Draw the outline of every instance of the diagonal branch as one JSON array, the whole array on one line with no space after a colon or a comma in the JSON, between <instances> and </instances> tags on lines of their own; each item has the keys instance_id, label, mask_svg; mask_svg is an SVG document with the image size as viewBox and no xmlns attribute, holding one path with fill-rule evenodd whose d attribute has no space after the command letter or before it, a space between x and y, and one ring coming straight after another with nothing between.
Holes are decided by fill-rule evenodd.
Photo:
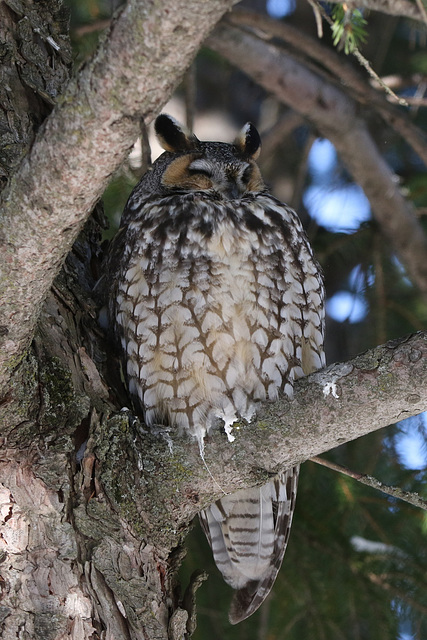
<instances>
[{"instance_id":1,"label":"diagonal branch","mask_svg":"<svg viewBox=\"0 0 427 640\"><path fill-rule=\"evenodd\" d=\"M408 114L386 99L384 93L373 88L353 65L349 64L345 57L318 40L285 22L272 19L258 13L237 8L227 17L227 21L237 26L244 26L264 32L265 37L278 38L312 62L320 69L319 65L330 73L328 81L337 81L346 88L347 93L356 100L364 107L368 106L380 113L385 122L404 138L427 167L427 136L424 131L415 125Z\"/></svg>"},{"instance_id":2,"label":"diagonal branch","mask_svg":"<svg viewBox=\"0 0 427 640\"><path fill-rule=\"evenodd\" d=\"M378 490L388 495L406 502L422 509L427 510L427 500L424 499L416 493L403 490L399 487L386 485L377 479L369 475L358 473L318 456L314 456L311 461L347 476L365 485Z\"/></svg>"},{"instance_id":3,"label":"diagonal branch","mask_svg":"<svg viewBox=\"0 0 427 640\"><path fill-rule=\"evenodd\" d=\"M30 152L3 193L0 229L0 389L4 386L31 338L42 303L65 257L94 204L101 195L113 172L120 166L139 133L139 118L150 122L171 94L206 36L220 18L236 0L213 0L201 3L196 0L178 0L147 3L142 0L129 0L110 27L107 37L93 58L70 84L40 132Z\"/></svg>"},{"instance_id":4,"label":"diagonal branch","mask_svg":"<svg viewBox=\"0 0 427 640\"><path fill-rule=\"evenodd\" d=\"M424 14L417 3L415 4L407 0L359 0L356 2L347 2L347 4L353 5L360 9L366 9L383 13L395 16L400 16L417 20L424 20ZM343 4L344 0L329 0L336 4Z\"/></svg>"},{"instance_id":5,"label":"diagonal branch","mask_svg":"<svg viewBox=\"0 0 427 640\"><path fill-rule=\"evenodd\" d=\"M110 447L102 462L104 472L114 478L114 490L117 495L135 495L137 512L151 515L140 523L150 537L155 536L159 545L174 546L178 541L170 542L171 535L180 537L185 526L198 511L222 495L217 485L226 493L263 483L270 474L303 461L344 443L423 411L427 410L427 331L396 341L391 341L342 364L333 365L296 382L292 401L283 398L275 403L265 404L258 413L256 422L234 430L237 439L230 444L224 434L216 431L205 443L205 456L209 474L200 456L198 446L182 437L171 434L173 442L172 450L153 435L143 434L143 446L135 440L134 432L127 434L128 441L116 440L126 434L122 424L115 428L108 426L109 442L115 442L116 452ZM135 464L128 471L123 468L123 451L129 451L134 447L139 460L143 449L143 459L138 465L139 475L135 473ZM106 482L102 480L106 492L113 499ZM116 477L117 468L123 469L120 479Z\"/></svg>"},{"instance_id":6,"label":"diagonal branch","mask_svg":"<svg viewBox=\"0 0 427 640\"><path fill-rule=\"evenodd\" d=\"M407 268L410 277L423 293L427 295L427 240L410 204L404 198L399 188L398 180L378 150L364 122L357 114L357 104L337 86L303 64L283 50L254 33L223 21L208 40L208 45L241 69L267 90L274 94L279 100L304 116L315 126L321 135L329 139L335 146L344 164L355 180L363 189L370 202L375 217Z\"/></svg>"}]
</instances>

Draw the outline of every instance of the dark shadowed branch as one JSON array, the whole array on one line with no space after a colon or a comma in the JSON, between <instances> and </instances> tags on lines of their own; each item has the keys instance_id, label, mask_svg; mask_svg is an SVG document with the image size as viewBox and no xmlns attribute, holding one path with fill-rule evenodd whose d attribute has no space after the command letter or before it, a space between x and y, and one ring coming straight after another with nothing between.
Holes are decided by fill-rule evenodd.
<instances>
[{"instance_id":1,"label":"dark shadowed branch","mask_svg":"<svg viewBox=\"0 0 427 640\"><path fill-rule=\"evenodd\" d=\"M327 47L321 40L314 38L291 25L253 12L237 9L227 17L227 21L237 25L256 29L259 33L261 29L266 38L278 38L308 59L323 73L328 72L330 82L338 82L345 87L346 92L363 107L368 106L379 113L384 120L391 127L411 146L427 167L427 137L424 131L417 127L410 118L409 114L388 101L383 91L374 89L361 72L348 62L345 56Z\"/></svg>"},{"instance_id":2,"label":"dark shadowed branch","mask_svg":"<svg viewBox=\"0 0 427 640\"><path fill-rule=\"evenodd\" d=\"M406 266L410 277L423 293L427 295L427 240L411 204L406 201L400 190L397 177L383 158L374 142L365 122L357 115L357 104L336 84L328 81L323 74L311 69L279 47L265 40L262 35L223 21L208 40L208 45L246 73L285 104L291 107L309 120L321 135L333 143L344 164L354 179L363 189L370 202L374 216Z\"/></svg>"}]
</instances>

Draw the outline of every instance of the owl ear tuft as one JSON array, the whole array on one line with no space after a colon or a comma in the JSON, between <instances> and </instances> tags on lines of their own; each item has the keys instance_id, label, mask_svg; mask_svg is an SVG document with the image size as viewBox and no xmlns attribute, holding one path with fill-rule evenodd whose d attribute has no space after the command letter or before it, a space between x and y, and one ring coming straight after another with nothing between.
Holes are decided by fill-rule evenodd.
<instances>
[{"instance_id":1,"label":"owl ear tuft","mask_svg":"<svg viewBox=\"0 0 427 640\"><path fill-rule=\"evenodd\" d=\"M256 160L260 154L261 148L261 138L256 128L252 123L248 122L244 126L236 138L234 143L244 157Z\"/></svg>"},{"instance_id":2,"label":"owl ear tuft","mask_svg":"<svg viewBox=\"0 0 427 640\"><path fill-rule=\"evenodd\" d=\"M156 118L155 125L155 131L160 144L166 151L175 152L189 150L194 150L197 146L199 142L195 135L190 132L186 127L182 125L174 118L166 114L161 114Z\"/></svg>"}]
</instances>

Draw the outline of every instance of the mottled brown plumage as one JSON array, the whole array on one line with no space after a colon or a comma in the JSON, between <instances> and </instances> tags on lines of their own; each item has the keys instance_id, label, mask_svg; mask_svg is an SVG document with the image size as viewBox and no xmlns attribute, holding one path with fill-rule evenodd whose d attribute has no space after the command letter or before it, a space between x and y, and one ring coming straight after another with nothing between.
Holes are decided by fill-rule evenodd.
<instances>
[{"instance_id":1,"label":"mottled brown plumage","mask_svg":"<svg viewBox=\"0 0 427 640\"><path fill-rule=\"evenodd\" d=\"M323 286L320 272L296 213L267 192L255 161L260 149L260 138L254 127L247 123L233 144L202 142L167 115L161 115L156 122L156 132L166 150L132 192L122 218L122 224L111 253L112 276L111 315L123 352L129 388L148 425L169 425L196 438L203 453L204 437L213 428L222 427L232 441L234 422L241 417L250 422L260 401L277 399L280 392L291 397L294 380L323 366ZM295 467L284 472L263 487L241 491L225 497L201 513L201 521L218 566L227 582L237 590L229 615L233 624L251 615L267 596L282 562L292 520L299 468Z\"/></svg>"}]
</instances>

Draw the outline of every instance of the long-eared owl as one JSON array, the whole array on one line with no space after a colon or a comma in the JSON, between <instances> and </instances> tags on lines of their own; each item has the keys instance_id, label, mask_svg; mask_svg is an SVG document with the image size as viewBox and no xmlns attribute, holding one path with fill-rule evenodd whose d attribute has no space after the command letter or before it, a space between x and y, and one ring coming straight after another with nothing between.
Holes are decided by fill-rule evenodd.
<instances>
[{"instance_id":1,"label":"long-eared owl","mask_svg":"<svg viewBox=\"0 0 427 640\"><path fill-rule=\"evenodd\" d=\"M129 390L147 425L170 425L196 438L203 453L204 436L214 427L222 427L232 441L233 422L242 418L250 422L260 402L277 399L280 393L292 395L294 380L324 366L323 341L324 322L322 277L297 214L268 193L255 160L260 151L260 137L255 127L248 122L233 143L202 142L168 115L158 116L154 128L165 151L136 186L127 203L111 256L113 279L110 311L122 350ZM284 555L294 509L299 467L284 471L261 488L246 489L223 497L200 514L202 525L213 551L214 559L225 580L236 590L229 616L233 624L245 619L259 607L272 587Z\"/></svg>"}]
</instances>

